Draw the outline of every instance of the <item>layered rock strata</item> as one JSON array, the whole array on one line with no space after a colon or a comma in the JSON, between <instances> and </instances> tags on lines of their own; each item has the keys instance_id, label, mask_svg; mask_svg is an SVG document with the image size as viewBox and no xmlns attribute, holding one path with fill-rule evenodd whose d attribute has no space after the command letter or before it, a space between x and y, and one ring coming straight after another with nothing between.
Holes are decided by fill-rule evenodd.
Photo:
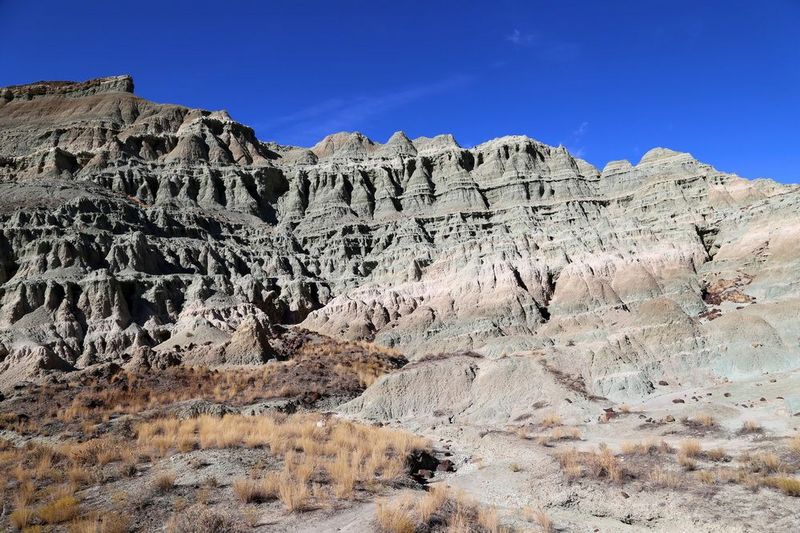
<instances>
[{"instance_id":1,"label":"layered rock strata","mask_svg":"<svg viewBox=\"0 0 800 533\"><path fill-rule=\"evenodd\" d=\"M105 361L126 362L143 349L197 359L200 350L218 364L258 364L272 356L267 334L274 324L296 324L333 336L369 340L400 349L414 357L443 351L474 350L489 358L531 353L580 375L590 393L617 399L652 393L658 381L728 379L800 366L800 250L800 189L766 180L748 180L719 171L687 154L659 148L649 151L638 163L610 162L602 171L568 153L526 137L508 136L464 149L450 135L413 139L398 131L384 145L357 133L333 133L310 149L263 142L227 114L149 102L134 95L132 79L122 76L79 83L49 82L0 89L0 382L6 385L41 370L79 368Z\"/></svg>"}]
</instances>

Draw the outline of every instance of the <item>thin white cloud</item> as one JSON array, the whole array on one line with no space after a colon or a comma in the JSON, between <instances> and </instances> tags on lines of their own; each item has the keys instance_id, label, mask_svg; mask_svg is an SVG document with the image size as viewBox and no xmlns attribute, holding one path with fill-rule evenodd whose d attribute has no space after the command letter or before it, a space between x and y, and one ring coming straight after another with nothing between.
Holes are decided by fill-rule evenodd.
<instances>
[{"instance_id":1,"label":"thin white cloud","mask_svg":"<svg viewBox=\"0 0 800 533\"><path fill-rule=\"evenodd\" d=\"M347 99L341 98L327 100L315 105L259 124L259 129L269 138L291 143L308 144L316 141L331 133L361 129L367 127L372 118L386 112L432 95L442 93L461 86L471 81L472 76L458 75L428 84L413 86L398 90L375 95L363 95Z\"/></svg>"},{"instance_id":2,"label":"thin white cloud","mask_svg":"<svg viewBox=\"0 0 800 533\"><path fill-rule=\"evenodd\" d=\"M573 42L547 39L541 36L539 33L523 31L517 28L505 36L506 41L511 43L516 47L533 49L536 55L540 60L550 62L557 63L570 61L576 58L580 53L580 48L578 44Z\"/></svg>"},{"instance_id":3,"label":"thin white cloud","mask_svg":"<svg viewBox=\"0 0 800 533\"><path fill-rule=\"evenodd\" d=\"M538 39L536 34L530 33L523 33L518 29L514 29L511 33L506 36L506 40L516 45L521 46L528 46L534 44Z\"/></svg>"},{"instance_id":4,"label":"thin white cloud","mask_svg":"<svg viewBox=\"0 0 800 533\"><path fill-rule=\"evenodd\" d=\"M586 153L585 147L583 145L583 138L589 132L589 121L582 121L571 133L570 141L562 144L565 144L568 150L574 157L583 158L585 157Z\"/></svg>"},{"instance_id":5,"label":"thin white cloud","mask_svg":"<svg viewBox=\"0 0 800 533\"><path fill-rule=\"evenodd\" d=\"M588 121L583 121L572 133L574 139L578 140L588 131L589 123Z\"/></svg>"}]
</instances>

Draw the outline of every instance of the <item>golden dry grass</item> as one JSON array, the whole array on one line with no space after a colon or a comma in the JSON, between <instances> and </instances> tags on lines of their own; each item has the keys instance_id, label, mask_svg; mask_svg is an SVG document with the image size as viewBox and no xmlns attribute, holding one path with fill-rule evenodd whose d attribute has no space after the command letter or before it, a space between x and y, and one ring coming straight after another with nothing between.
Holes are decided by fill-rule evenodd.
<instances>
[{"instance_id":1,"label":"golden dry grass","mask_svg":"<svg viewBox=\"0 0 800 533\"><path fill-rule=\"evenodd\" d=\"M688 455L681 451L678 455L678 463L684 470L689 471L694 471L697 467L697 461L693 458L694 456Z\"/></svg>"},{"instance_id":2,"label":"golden dry grass","mask_svg":"<svg viewBox=\"0 0 800 533\"><path fill-rule=\"evenodd\" d=\"M656 455L660 453L669 453L672 451L670 446L663 440L649 439L648 440L638 441L631 441L623 443L620 447L620 449L623 455Z\"/></svg>"},{"instance_id":3,"label":"golden dry grass","mask_svg":"<svg viewBox=\"0 0 800 533\"><path fill-rule=\"evenodd\" d=\"M170 491L174 487L176 478L177 477L175 473L170 471L165 471L157 474L153 482L154 486L159 492L164 493Z\"/></svg>"},{"instance_id":4,"label":"golden dry grass","mask_svg":"<svg viewBox=\"0 0 800 533\"><path fill-rule=\"evenodd\" d=\"M93 513L75 520L68 525L68 533L127 533L130 529L130 519L121 514L112 512L104 512L102 513Z\"/></svg>"},{"instance_id":5,"label":"golden dry grass","mask_svg":"<svg viewBox=\"0 0 800 533\"><path fill-rule=\"evenodd\" d=\"M753 454L749 454L744 457L745 461L743 461L748 469L753 472L757 472L767 474L771 474L788 470L789 466L781 460L779 456L773 452L760 452Z\"/></svg>"},{"instance_id":6,"label":"golden dry grass","mask_svg":"<svg viewBox=\"0 0 800 533\"><path fill-rule=\"evenodd\" d=\"M788 447L791 452L796 455L800 457L800 434L798 434L789 439Z\"/></svg>"},{"instance_id":7,"label":"golden dry grass","mask_svg":"<svg viewBox=\"0 0 800 533\"><path fill-rule=\"evenodd\" d=\"M411 533L415 531L440 531L473 533L499 533L509 531L502 526L496 509L479 505L462 494L458 494L445 487L433 487L429 493L422 497L411 492L405 492L391 501L379 500L376 512L376 521L379 531L390 533Z\"/></svg>"},{"instance_id":8,"label":"golden dry grass","mask_svg":"<svg viewBox=\"0 0 800 533\"><path fill-rule=\"evenodd\" d=\"M717 475L714 471L710 470L701 470L695 474L698 480L702 483L706 485L713 485L717 483Z\"/></svg>"},{"instance_id":9,"label":"golden dry grass","mask_svg":"<svg viewBox=\"0 0 800 533\"><path fill-rule=\"evenodd\" d=\"M390 502L383 500L378 502L376 512L376 520L379 530L386 533L412 533L416 530L416 526L413 513L415 503L413 498L407 497L402 497Z\"/></svg>"},{"instance_id":10,"label":"golden dry grass","mask_svg":"<svg viewBox=\"0 0 800 533\"><path fill-rule=\"evenodd\" d=\"M743 434L747 434L758 433L763 431L762 426L757 421L751 420L746 420L743 424L739 432Z\"/></svg>"},{"instance_id":11,"label":"golden dry grass","mask_svg":"<svg viewBox=\"0 0 800 533\"><path fill-rule=\"evenodd\" d=\"M528 521L537 524L541 532L546 533L553 533L555 530L554 525L549 515L544 510L540 509L526 508L523 512L523 517Z\"/></svg>"},{"instance_id":12,"label":"golden dry grass","mask_svg":"<svg viewBox=\"0 0 800 533\"><path fill-rule=\"evenodd\" d=\"M694 418L694 421L698 424L703 427L709 428L714 427L717 425L716 419L712 415L705 413L701 413Z\"/></svg>"},{"instance_id":13,"label":"golden dry grass","mask_svg":"<svg viewBox=\"0 0 800 533\"><path fill-rule=\"evenodd\" d=\"M12 512L10 516L10 522L15 529L22 531L31 523L35 516L34 510L28 507L19 507Z\"/></svg>"},{"instance_id":14,"label":"golden dry grass","mask_svg":"<svg viewBox=\"0 0 800 533\"><path fill-rule=\"evenodd\" d=\"M661 467L657 467L648 473L647 478L652 484L659 488L672 489L672 490L680 488L682 485L682 478L677 474Z\"/></svg>"},{"instance_id":15,"label":"golden dry grass","mask_svg":"<svg viewBox=\"0 0 800 533\"><path fill-rule=\"evenodd\" d=\"M235 496L246 503L277 497L288 511L294 512L304 509L310 500L316 498L309 484L314 478L329 485L330 497L338 499L353 499L359 490L374 491L383 484L390 483L405 475L407 457L412 452L429 448L429 441L401 431L358 424L343 420L315 415L299 414L290 416L278 415L251 417L231 414L221 418L202 416L191 420L159 419L140 424L136 428L138 446L161 457L177 451L180 441L189 441L197 449L249 447L265 449L283 461L283 469L277 478L269 478L273 488L265 491L264 480L237 480L234 485Z\"/></svg>"},{"instance_id":16,"label":"golden dry grass","mask_svg":"<svg viewBox=\"0 0 800 533\"><path fill-rule=\"evenodd\" d=\"M705 452L705 457L711 461L716 462L720 462L726 460L728 457L727 453L725 449L720 447L710 449Z\"/></svg>"},{"instance_id":17,"label":"golden dry grass","mask_svg":"<svg viewBox=\"0 0 800 533\"><path fill-rule=\"evenodd\" d=\"M679 454L686 457L691 458L697 457L701 455L702 451L702 447L700 442L696 439L688 439L681 442L679 446Z\"/></svg>"},{"instance_id":18,"label":"golden dry grass","mask_svg":"<svg viewBox=\"0 0 800 533\"><path fill-rule=\"evenodd\" d=\"M42 506L37 513L40 519L46 524L59 524L71 520L77 516L79 512L78 500L73 496L63 496L55 500Z\"/></svg>"},{"instance_id":19,"label":"golden dry grass","mask_svg":"<svg viewBox=\"0 0 800 533\"><path fill-rule=\"evenodd\" d=\"M565 476L569 481L588 475L594 478L616 483L622 481L625 476L625 470L618 459L609 448L600 446L597 451L579 452L575 449L571 448L556 455L558 461Z\"/></svg>"},{"instance_id":20,"label":"golden dry grass","mask_svg":"<svg viewBox=\"0 0 800 533\"><path fill-rule=\"evenodd\" d=\"M800 479L784 476L779 477L769 477L764 480L765 485L779 490L789 496L800 497Z\"/></svg>"},{"instance_id":21,"label":"golden dry grass","mask_svg":"<svg viewBox=\"0 0 800 533\"><path fill-rule=\"evenodd\" d=\"M562 425L562 417L555 413L550 413L545 415L540 422L541 425L545 427L553 427Z\"/></svg>"}]
</instances>

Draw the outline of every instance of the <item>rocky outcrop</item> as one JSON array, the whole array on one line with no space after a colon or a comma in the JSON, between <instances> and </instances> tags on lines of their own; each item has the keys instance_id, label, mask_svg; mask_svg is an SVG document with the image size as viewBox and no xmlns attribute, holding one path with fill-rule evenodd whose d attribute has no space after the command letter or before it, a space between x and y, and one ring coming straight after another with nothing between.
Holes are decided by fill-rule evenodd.
<instances>
[{"instance_id":1,"label":"rocky outcrop","mask_svg":"<svg viewBox=\"0 0 800 533\"><path fill-rule=\"evenodd\" d=\"M400 131L382 145L359 133L334 133L310 149L259 142L253 131L224 113L151 103L135 96L128 76L79 83L45 82L0 90L0 340L0 372L33 345L75 368L105 361L139 365L168 366L153 353L219 364L259 363L273 356L264 333L272 324L299 324L326 334L379 342L418 357L433 352L471 349L490 358L534 352L578 373L592 394L617 398L647 395L661 378L678 375L684 380L733 379L760 371L800 366L796 316L800 306L800 258L795 245L800 234L800 190L765 180L751 181L718 171L686 154L657 147L637 162L616 161L599 170L560 147L551 147L524 136L508 136L464 149L449 135L411 140Z\"/></svg>"}]
</instances>

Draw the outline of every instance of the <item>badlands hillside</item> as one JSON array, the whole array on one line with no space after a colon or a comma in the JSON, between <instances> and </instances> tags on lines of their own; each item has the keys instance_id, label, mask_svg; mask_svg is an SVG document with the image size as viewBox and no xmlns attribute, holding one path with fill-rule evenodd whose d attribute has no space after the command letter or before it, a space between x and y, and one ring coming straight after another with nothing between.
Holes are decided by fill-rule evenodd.
<instances>
[{"instance_id":1,"label":"badlands hillside","mask_svg":"<svg viewBox=\"0 0 800 533\"><path fill-rule=\"evenodd\" d=\"M138 518L116 530L158 530L180 505L230 528L353 530L533 529L576 531L790 531L799 528L800 439L791 440L800 417L800 187L738 177L666 148L653 148L639 162L615 161L600 170L566 151L522 136L507 136L465 149L450 135L412 139L399 131L382 144L357 133L333 133L309 149L262 141L226 113L151 102L135 96L132 78L120 76L80 82L42 82L0 89L0 398L4 418L0 453L34 469L43 458L65 468L98 468L70 484L76 512L62 520L47 518L55 479L9 472L0 526L114 530L102 517L109 508ZM305 513L265 497L241 498L242 474L267 460L255 452L264 448L286 475L297 454L310 458L308 445L283 449L295 438L331 439L336 462L337 433L386 431L404 443L384 446L395 470L391 483L377 465L341 489L334 474L315 463L299 480L317 506ZM294 416L302 430L276 443L248 433L240 447L203 440L203 428L224 423L252 433L258 424L290 426ZM52 448L66 439L72 448L103 439L134 439L149 452L131 458ZM155 479L160 491L144 504L113 493L133 494ZM431 489L422 497L403 493L448 484L466 497ZM206 486L192 460L218 471ZM175 430L184 437L155 446L150 440ZM106 470L120 461L130 475L116 478ZM418 436L369 425L370 421L415 432ZM365 459L340 459L357 470Z\"/></svg>"}]
</instances>

